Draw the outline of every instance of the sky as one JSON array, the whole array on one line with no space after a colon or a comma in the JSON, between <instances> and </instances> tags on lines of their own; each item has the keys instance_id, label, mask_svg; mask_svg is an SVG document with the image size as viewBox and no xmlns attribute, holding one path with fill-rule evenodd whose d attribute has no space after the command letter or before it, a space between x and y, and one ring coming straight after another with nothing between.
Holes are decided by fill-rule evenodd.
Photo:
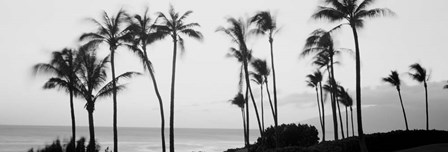
<instances>
[{"instance_id":1,"label":"sky","mask_svg":"<svg viewBox=\"0 0 448 152\"><path fill-rule=\"evenodd\" d=\"M112 15L122 8L131 14L141 14L148 6L152 15L159 11L166 13L171 3L177 11L183 12L193 10L187 21L201 24L199 29L204 35L204 42L186 39L186 52L180 56L177 66L175 105L175 128L240 128L242 123L240 109L228 102L237 93L238 73L239 65L235 59L226 57L230 47L234 46L224 34L214 31L220 26L226 27L226 17L249 17L258 11L269 10L275 14L281 30L275 37L274 45L279 107L279 123L310 123L317 126L317 112L315 95L312 88L306 87L305 76L315 70L308 58L299 58L305 40L313 30L320 28L329 29L337 24L309 18L321 2L309 0L302 1L292 0L247 0L243 1L235 0L218 1L196 0L183 1L179 0L164 1L160 0L80 0L76 1L46 0L18 0L16 1L0 1L0 12L2 19L0 26L0 68L3 72L0 76L0 124L23 125L70 125L69 98L63 91L51 90L43 90L42 86L49 76L45 75L34 76L31 71L33 64L49 62L52 51L57 51L66 47L75 48L82 44L77 40L82 33L94 31L95 27L87 18L99 19L103 10ZM391 70L398 70L403 82L402 90L405 107L407 111L410 129L424 129L424 93L423 86L411 80L407 73L411 64L420 63L429 70L431 76L429 87L430 128L448 130L448 124L442 123L448 115L445 109L448 107L448 90L441 89L448 79L446 41L448 18L447 1L443 0L420 1L416 0L379 0L370 7L386 7L396 12L395 16L367 20L364 28L359 31L359 37L362 63L363 119L366 132L386 131L405 128L396 90L392 87L381 82L381 78L387 76ZM159 116L158 103L148 73L127 82L127 89L118 95L118 127L159 127ZM172 41L168 38L148 46L149 52L164 103L167 123L169 116L169 98L171 71ZM349 55L342 55L335 70L335 78L354 95L355 79L354 58ZM116 67L117 74L129 71L144 72L140 62L130 51L122 48L117 50ZM94 117L96 126L112 126L112 99L107 98L97 101ZM269 59L269 45L266 37L253 37L247 43L257 58ZM335 33L336 47L354 49L352 33L348 26ZM77 125L84 126L88 124L84 99L75 99L75 111ZM271 125L273 121L266 103L266 124ZM97 51L103 56L108 53L107 47L102 47ZM251 128L257 128L254 114L252 111ZM259 100L260 91L254 84L254 94Z\"/></svg>"}]
</instances>

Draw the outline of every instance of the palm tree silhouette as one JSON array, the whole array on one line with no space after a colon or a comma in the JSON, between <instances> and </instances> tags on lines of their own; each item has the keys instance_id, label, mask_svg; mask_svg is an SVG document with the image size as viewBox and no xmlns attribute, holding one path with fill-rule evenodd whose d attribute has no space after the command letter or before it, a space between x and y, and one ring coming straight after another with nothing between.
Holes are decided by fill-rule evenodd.
<instances>
[{"instance_id":1,"label":"palm tree silhouette","mask_svg":"<svg viewBox=\"0 0 448 152\"><path fill-rule=\"evenodd\" d=\"M340 127L342 138L343 139L345 138L343 128L342 116L341 115L339 103L340 102L338 96L338 88L339 86L335 80L330 78L327 82L323 87L323 88L326 92L330 94L333 100L332 103L335 103L331 106L334 106L334 110L333 115L334 113L333 120L335 121L334 123L337 127L338 122L337 115L339 115L340 122ZM339 131L337 130L333 131L335 132ZM336 141L336 138L335 139Z\"/></svg>"},{"instance_id":2,"label":"palm tree silhouette","mask_svg":"<svg viewBox=\"0 0 448 152\"><path fill-rule=\"evenodd\" d=\"M95 50L92 49L92 46L82 46L76 59L80 67L78 72L77 70L77 74L79 78L76 82L75 87L76 92L86 100L86 104L85 107L88 113L89 127L90 138L90 142L87 148L89 152L90 151L95 151L96 147L95 139L94 122L93 114L95 107L95 103L97 99L101 98L108 97L114 93L124 89L125 85L118 85L114 88L113 82L118 83L118 80L126 78L130 78L134 76L140 74L135 72L127 72L120 75L113 80L112 80L102 87L101 86L105 83L107 78L106 71L110 56L108 56L101 60L98 60Z\"/></svg>"},{"instance_id":3,"label":"palm tree silhouette","mask_svg":"<svg viewBox=\"0 0 448 152\"><path fill-rule=\"evenodd\" d=\"M231 101L230 99L231 104L238 106L241 110L243 123L244 133L244 141L247 141L248 140L246 134L246 124L244 111L244 107L245 101L244 96L240 93L238 93ZM245 142L245 146L247 147L249 146L247 142Z\"/></svg>"},{"instance_id":4,"label":"palm tree silhouette","mask_svg":"<svg viewBox=\"0 0 448 152\"><path fill-rule=\"evenodd\" d=\"M429 130L429 123L428 100L427 83L427 82L429 79L429 75L427 75L426 69L421 66L421 65L417 63L413 63L415 64L410 65L410 68L411 72L409 74L411 77L413 79L420 83L423 83L425 90L425 97L426 121L426 130Z\"/></svg>"},{"instance_id":5,"label":"palm tree silhouette","mask_svg":"<svg viewBox=\"0 0 448 152\"><path fill-rule=\"evenodd\" d=\"M319 114L319 118L322 129L322 141L325 141L325 135L324 118L324 108L323 101L320 101L319 98L319 86L321 86L321 83L323 78L322 73L318 70L317 70L312 74L310 74L306 76L308 80L305 82L307 82L307 86L315 88L317 100L318 110ZM321 110L321 105L322 107L322 113ZM321 102L323 103L320 103Z\"/></svg>"},{"instance_id":6,"label":"palm tree silhouette","mask_svg":"<svg viewBox=\"0 0 448 152\"><path fill-rule=\"evenodd\" d=\"M157 20L153 22L148 13L150 9L146 8L144 15L134 15L131 23L128 29L134 36L135 40L134 44L130 46L131 50L137 55L142 62L143 66L145 70L149 71L150 77L152 81L154 90L158 99L161 119L161 130L162 152L166 152L165 135L165 119L164 112L163 103L158 87L152 64L148 57L147 49L147 45L149 45L165 37L163 33L159 32L154 24Z\"/></svg>"},{"instance_id":7,"label":"palm tree silhouette","mask_svg":"<svg viewBox=\"0 0 448 152\"><path fill-rule=\"evenodd\" d=\"M353 117L353 113L352 109L353 101L351 97L348 93L348 89L347 91L343 86L339 86L338 89L338 97L339 102L343 104L344 105L346 109L345 108L346 114L346 125L347 137L349 137L349 133L348 114L348 107L350 107L351 115L352 133L353 137L354 136L354 132ZM342 124L342 119L341 122Z\"/></svg>"},{"instance_id":8,"label":"palm tree silhouette","mask_svg":"<svg viewBox=\"0 0 448 152\"><path fill-rule=\"evenodd\" d=\"M97 25L97 31L89 33L85 33L81 35L80 40L83 41L88 41L86 45L94 45L102 43L108 44L110 52L110 60L112 75L112 80L115 80L116 76L115 75L115 52L118 47L123 45L125 42L130 41L130 36L127 32L127 30L122 30L121 27L125 24L128 18L124 10L120 10L116 15L111 17L105 12L103 14L103 20L101 21L92 18L89 20ZM117 98L116 91L112 89L113 103L113 125L114 147L114 152L118 152L118 142L117 119ZM117 86L115 81L112 81L113 87L114 88L118 87Z\"/></svg>"},{"instance_id":9,"label":"palm tree silhouette","mask_svg":"<svg viewBox=\"0 0 448 152\"><path fill-rule=\"evenodd\" d=\"M174 106L175 84L176 64L177 58L176 60L177 54L177 44L181 48L181 52L185 50L184 45L184 40L181 36L186 36L200 41L204 38L200 31L195 30L195 28L201 26L197 23L185 23L185 19L194 11L188 11L181 15L177 12L175 10L171 4L168 14L166 16L164 13L160 12L157 13L160 20L161 25L157 27L159 31L162 35L168 36L168 35L172 37L173 43L173 48L172 71L171 87L170 102L170 137L169 135L170 141L170 152L174 152Z\"/></svg>"},{"instance_id":10,"label":"palm tree silhouette","mask_svg":"<svg viewBox=\"0 0 448 152\"><path fill-rule=\"evenodd\" d=\"M322 29L318 29L313 31L307 39L303 50L300 55L302 57L308 56L314 54L313 60L313 64L318 66L319 68L326 67L329 74L329 80L335 79L334 69L334 65L339 63L334 59L335 56L339 56L342 52L346 52L351 53L349 49L335 49L333 39L330 33L336 29L329 30L331 31L326 31ZM331 94L331 103L334 125L333 123L334 130L337 130L338 130L337 124L336 107L336 97L332 91ZM335 131L334 134L335 139L338 140L338 135L337 131ZM337 90L337 86L331 86L334 87L332 90Z\"/></svg>"},{"instance_id":11,"label":"palm tree silhouette","mask_svg":"<svg viewBox=\"0 0 448 152\"><path fill-rule=\"evenodd\" d=\"M386 8L381 8L367 9L368 6L375 2L375 0L364 0L360 1L356 0L343 0L345 1L337 0L326 0L324 1L327 6L319 6L317 11L312 15L312 18L319 19L323 18L328 20L332 22L337 22L342 20L346 20L348 25L351 27L353 34L355 43L356 69L356 105L358 128L358 132L360 139L360 143L361 151L364 152L368 151L365 142L363 130L362 126L361 107L361 80L360 61L361 63L360 55L357 28L362 28L364 24L364 20L367 18L372 18L386 15L390 15L394 14L392 11Z\"/></svg>"},{"instance_id":12,"label":"palm tree silhouette","mask_svg":"<svg viewBox=\"0 0 448 152\"><path fill-rule=\"evenodd\" d=\"M274 107L272 103L269 91L268 84L267 86L268 80L267 78L270 74L270 69L267 64L266 60L256 59L252 61L251 64L255 72L250 74L253 76L253 81L260 85L261 93L261 106L262 126L263 131L264 129L264 114L263 103L264 105L263 98L263 85L266 85L266 89L268 93L268 95L270 106L274 120L276 119L275 116L275 112Z\"/></svg>"},{"instance_id":13,"label":"palm tree silhouette","mask_svg":"<svg viewBox=\"0 0 448 152\"><path fill-rule=\"evenodd\" d=\"M245 78L244 64L243 63L244 59L242 58L247 58L248 61L252 60L252 53L250 50L243 56L242 52L232 47L231 49L230 47L230 53L227 54L227 57L233 57L237 59L237 61L241 63L241 65L239 71L239 77L238 88L238 92L241 93L243 92L243 85ZM249 137L249 129L248 129L250 125L249 124L249 102L245 101L246 107L245 105L246 117L246 125L245 136ZM245 100L247 100L248 94L248 87L246 87ZM245 142L247 146L248 144L249 146L249 138L246 138Z\"/></svg>"},{"instance_id":14,"label":"palm tree silhouette","mask_svg":"<svg viewBox=\"0 0 448 152\"><path fill-rule=\"evenodd\" d=\"M399 76L400 75L396 72L398 71L391 71L391 73L388 77L384 77L382 80L396 87L399 97L404 117L406 129L407 131L409 130L408 125L407 119L403 103L401 95L400 87L401 83Z\"/></svg>"},{"instance_id":15,"label":"palm tree silhouette","mask_svg":"<svg viewBox=\"0 0 448 152\"><path fill-rule=\"evenodd\" d=\"M66 48L60 51L56 51L52 52L52 60L48 63L42 63L36 64L33 68L34 74L38 74L38 72L41 72L54 75L54 77L50 78L43 86L44 89L49 89L60 88L65 90L69 93L70 109L71 120L72 130L72 141L75 142L76 140L76 127L74 110L73 99L74 96L77 95L73 87L77 79L76 74L78 67L77 63L75 61L76 51ZM72 144L72 147L69 147L74 151L75 149L75 144Z\"/></svg>"},{"instance_id":16,"label":"palm tree silhouette","mask_svg":"<svg viewBox=\"0 0 448 152\"><path fill-rule=\"evenodd\" d=\"M276 79L275 68L274 64L273 41L274 41L273 37L279 30L277 27L276 19L274 15L273 17L269 11L261 11L254 15L251 19L250 23L254 23L257 25L257 29L254 30L256 34L267 35L268 35L270 47L271 65L272 69L273 81L274 101L275 117L274 121L276 129L278 126L278 117L277 98Z\"/></svg>"},{"instance_id":17,"label":"palm tree silhouette","mask_svg":"<svg viewBox=\"0 0 448 152\"><path fill-rule=\"evenodd\" d=\"M232 42L236 43L238 45L238 49L234 48L230 48L232 52L240 52L237 54L239 54L242 60L238 60L242 62L245 75L246 88L248 93L249 93L253 103L256 115L260 133L260 135L263 135L263 132L261 122L259 116L257 107L255 102L250 84L248 68L248 64L250 61L251 54L251 50L248 49L246 44L247 36L249 35L248 26L248 22L247 22L242 19L228 18L227 21L230 25L228 28L220 27L216 30L224 33L231 38ZM248 97L247 96L246 99L246 103L248 99ZM248 107L246 104L246 109L248 109ZM249 126L249 123L246 124ZM249 134L249 132L246 133ZM248 114L247 117L248 119Z\"/></svg>"}]
</instances>

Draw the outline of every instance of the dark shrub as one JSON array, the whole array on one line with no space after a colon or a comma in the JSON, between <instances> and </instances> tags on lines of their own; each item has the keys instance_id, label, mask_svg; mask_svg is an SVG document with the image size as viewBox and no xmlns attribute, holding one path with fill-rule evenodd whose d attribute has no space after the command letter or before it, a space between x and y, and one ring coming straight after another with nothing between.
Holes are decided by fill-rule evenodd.
<instances>
[{"instance_id":1,"label":"dark shrub","mask_svg":"<svg viewBox=\"0 0 448 152\"><path fill-rule=\"evenodd\" d=\"M319 138L318 137L318 133L317 129L313 126L305 124L283 124L278 126L277 130L279 136L278 147L286 147L290 146L307 147L318 143ZM273 125L265 130L264 135L257 139L257 143L256 146L258 150L263 149L263 150L273 148L275 147L276 134Z\"/></svg>"},{"instance_id":2,"label":"dark shrub","mask_svg":"<svg viewBox=\"0 0 448 152\"><path fill-rule=\"evenodd\" d=\"M34 150L34 148L29 149L28 152L73 152L73 150L69 149L70 145L74 144L74 142L73 141L69 141L69 143L63 144L62 145L59 139L56 139L53 143L49 145L45 145L45 147L41 149L38 149ZM87 152L86 145L85 147L86 139L83 137L81 137L77 142L76 147L74 152ZM95 148L96 148L94 152L99 152L100 148L100 147L97 141L96 143L97 143Z\"/></svg>"}]
</instances>

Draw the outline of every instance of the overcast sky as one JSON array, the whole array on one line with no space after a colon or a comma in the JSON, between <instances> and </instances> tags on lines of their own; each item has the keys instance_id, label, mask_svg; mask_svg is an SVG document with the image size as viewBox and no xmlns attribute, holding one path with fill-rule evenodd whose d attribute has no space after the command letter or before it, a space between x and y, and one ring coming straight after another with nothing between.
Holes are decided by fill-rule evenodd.
<instances>
[{"instance_id":1,"label":"overcast sky","mask_svg":"<svg viewBox=\"0 0 448 152\"><path fill-rule=\"evenodd\" d=\"M70 125L69 101L68 95L61 91L53 90L43 90L42 86L49 76L34 77L31 72L33 64L50 61L50 52L60 50L65 47L74 48L80 45L77 39L82 33L94 31L95 27L84 19L91 17L99 18L103 10L114 15L121 7L131 14L142 13L149 6L151 14L159 11L166 12L171 2L177 11L194 10L186 21L199 23L204 36L204 42L186 40L186 52L179 59L177 69L175 126L193 128L241 128L241 114L239 109L228 102L237 93L238 73L239 65L235 59L226 57L229 47L233 46L227 36L214 32L218 26L226 26L225 17L248 17L261 10L270 10L277 15L277 21L282 30L275 38L275 53L280 123L289 123L303 121L315 123L312 119L317 118L317 111L314 90L306 87L305 76L313 71L309 58L299 58L299 54L309 33L318 28L328 29L336 25L321 21L314 21L309 18L320 2L312 0L301 1L293 0L231 0L221 1L199 0L180 1L144 0L82 0L72 1L50 0L18 0L14 1L0 1L0 12L2 20L0 24L0 68L3 72L0 76L0 124L37 125ZM385 131L404 128L402 115L395 89L381 82L381 77L387 76L391 70L398 70L404 83L402 90L410 128L423 128L425 123L424 114L424 91L422 86L410 80L406 73L409 69L409 65L418 62L429 69L431 76L429 87L430 128L448 129L446 122L448 103L448 90L442 90L442 86L448 79L446 37L448 33L447 1L441 0L422 1L418 0L379 0L372 7L387 7L394 11L398 16L368 20L359 34L362 64L362 81L364 105L364 117L366 132ZM159 127L159 119L158 102L147 74L128 81L128 89L118 95L118 126ZM166 117L168 122L171 69L172 41L168 38L148 47L164 102ZM335 69L336 79L350 91L354 91L355 82L354 59L348 55L344 55L339 60L343 63ZM144 71L138 59L126 49L117 50L116 68L117 74L127 71ZM94 117L97 126L112 126L112 99L102 99L97 102ZM268 42L266 36L248 40L248 46L254 50L254 57L268 59ZM348 26L334 35L337 47L353 49L353 38ZM77 125L87 126L87 112L84 108L85 100L76 99L75 109ZM272 125L272 117L266 114L266 122ZM107 54L108 49L99 49L99 53L103 55ZM252 117L251 127L256 128L255 117ZM259 96L259 87L254 87L255 96Z\"/></svg>"}]
</instances>

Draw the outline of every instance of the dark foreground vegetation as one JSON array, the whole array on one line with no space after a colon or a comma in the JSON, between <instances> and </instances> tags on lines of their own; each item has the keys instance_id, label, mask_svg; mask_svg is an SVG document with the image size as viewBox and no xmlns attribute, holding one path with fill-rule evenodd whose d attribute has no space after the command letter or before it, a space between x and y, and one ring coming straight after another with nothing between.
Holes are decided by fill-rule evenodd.
<instances>
[{"instance_id":1,"label":"dark foreground vegetation","mask_svg":"<svg viewBox=\"0 0 448 152\"><path fill-rule=\"evenodd\" d=\"M74 146L74 144L73 140L71 140L67 143L63 143L58 139L54 140L51 144L43 146L45 148L37 149L32 148L27 151L28 152L99 152L100 148L101 148L99 144L96 141L95 151L94 149L93 151L86 148L90 146L89 145L85 145L87 142L85 138L83 137L81 137L77 142L76 140L76 145L74 150L73 151L70 147ZM109 152L108 148L106 148L105 152Z\"/></svg>"},{"instance_id":2,"label":"dark foreground vegetation","mask_svg":"<svg viewBox=\"0 0 448 152\"><path fill-rule=\"evenodd\" d=\"M319 138L318 137L316 128L314 126L306 125L284 124L279 127L279 148L275 148L270 138L274 138L273 129L272 127L268 128L264 137L260 137L255 144L250 146L250 151L262 152L357 152L361 151L360 148L358 137L351 137L335 141L326 141L318 143ZM425 145L441 143L448 143L448 131L434 130L411 130L407 131L403 130L397 130L385 133L380 133L366 134L366 144L369 152L387 152L417 147ZM235 152L244 151L242 147L235 149L230 149L225 152Z\"/></svg>"}]
</instances>

